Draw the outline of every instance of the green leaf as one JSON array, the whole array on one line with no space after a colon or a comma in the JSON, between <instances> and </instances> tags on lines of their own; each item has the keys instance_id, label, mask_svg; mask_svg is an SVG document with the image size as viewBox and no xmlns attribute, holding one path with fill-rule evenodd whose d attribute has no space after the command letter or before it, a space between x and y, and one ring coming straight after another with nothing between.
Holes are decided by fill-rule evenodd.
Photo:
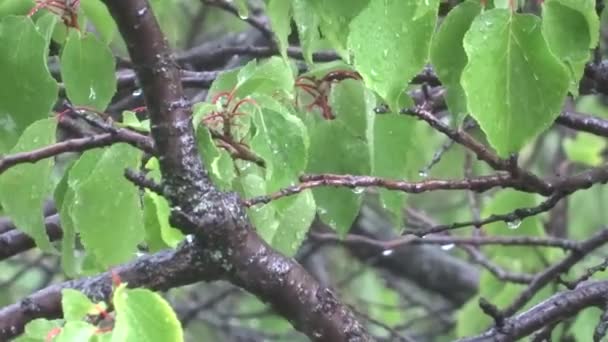
<instances>
[{"instance_id":1,"label":"green leaf","mask_svg":"<svg viewBox=\"0 0 608 342\"><path fill-rule=\"evenodd\" d=\"M293 256L297 251L304 239L315 217L316 211L316 204L311 190L306 190L297 195L277 200L271 204L277 208L277 215L279 219L279 225L272 239L271 246L287 256Z\"/></svg>"},{"instance_id":2,"label":"green leaf","mask_svg":"<svg viewBox=\"0 0 608 342\"><path fill-rule=\"evenodd\" d=\"M298 177L305 168L307 160L306 147L305 141L306 129L304 125L299 118L285 111L281 112L268 108L264 108L260 111L253 112L253 123L255 126L256 133L251 140L251 147L253 151L264 159L266 163L266 179L268 182L268 191L273 192L290 185L297 183Z\"/></svg>"},{"instance_id":3,"label":"green leaf","mask_svg":"<svg viewBox=\"0 0 608 342\"><path fill-rule=\"evenodd\" d=\"M371 0L356 0L346 1L324 0L308 0L313 5L320 20L320 27L324 37L326 37L334 49L346 59L348 58L347 47L347 42L350 29L349 25L353 19L359 15L369 4Z\"/></svg>"},{"instance_id":4,"label":"green leaf","mask_svg":"<svg viewBox=\"0 0 608 342\"><path fill-rule=\"evenodd\" d=\"M140 121L137 117L136 113L131 111L123 111L123 119L120 124L126 127L128 127L145 132L150 132L150 123L149 119L143 120Z\"/></svg>"},{"instance_id":5,"label":"green leaf","mask_svg":"<svg viewBox=\"0 0 608 342\"><path fill-rule=\"evenodd\" d=\"M315 14L313 6L309 0L293 0L292 7L293 5L293 15L298 33L299 41L301 46L304 59L308 64L313 64L312 56L315 45L320 38L318 33L319 17Z\"/></svg>"},{"instance_id":6,"label":"green leaf","mask_svg":"<svg viewBox=\"0 0 608 342\"><path fill-rule=\"evenodd\" d=\"M493 146L502 157L515 152L523 147L525 143L548 127L559 114L569 85L569 78L565 67L553 56L541 34L539 19L535 16L524 14L512 14L509 10L496 9L485 12L476 18L463 40L468 59L468 64L463 72L461 83L467 96L468 106L472 116L477 120Z\"/></svg>"},{"instance_id":7,"label":"green leaf","mask_svg":"<svg viewBox=\"0 0 608 342\"><path fill-rule=\"evenodd\" d=\"M144 224L146 235L145 242L150 252L156 252L170 247L163 238L161 224L159 220L158 210L152 198L146 193L143 198L144 214Z\"/></svg>"},{"instance_id":8,"label":"green leaf","mask_svg":"<svg viewBox=\"0 0 608 342\"><path fill-rule=\"evenodd\" d=\"M273 238L278 228L279 223L276 217L276 211L275 206L271 204L272 205L259 205L249 208L248 209L248 215L251 219L258 233L267 243L272 244ZM266 185L266 181L261 175L251 171L248 171L248 173L240 177L240 184L242 188L242 193L244 197L249 198L268 194Z\"/></svg>"},{"instance_id":9,"label":"green leaf","mask_svg":"<svg viewBox=\"0 0 608 342\"><path fill-rule=\"evenodd\" d=\"M74 223L79 233L83 244L87 250L93 254L98 262L106 268L132 259L135 255L137 244L143 240L144 234L142 211L140 206L139 191L124 176L124 169L129 168L137 168L141 152L126 144L116 144L107 149L88 178L79 185L75 193L75 198L71 212Z\"/></svg>"},{"instance_id":10,"label":"green leaf","mask_svg":"<svg viewBox=\"0 0 608 342\"><path fill-rule=\"evenodd\" d=\"M30 321L25 327L24 336L35 338L39 338L42 342L48 334L50 332L56 328L58 328L61 326L61 322L58 320L49 320L40 318Z\"/></svg>"},{"instance_id":11,"label":"green leaf","mask_svg":"<svg viewBox=\"0 0 608 342\"><path fill-rule=\"evenodd\" d=\"M109 44L112 40L117 30L115 22L104 3L99 0L81 0L81 6L82 10L88 19L92 22L104 43Z\"/></svg>"},{"instance_id":12,"label":"green leaf","mask_svg":"<svg viewBox=\"0 0 608 342\"><path fill-rule=\"evenodd\" d=\"M578 90L579 82L583 74L585 65L591 56L591 49L597 45L599 37L599 18L595 10L595 1L591 0L549 0L543 3L543 9L542 32L552 52L563 61L567 63L571 76L571 81L570 90L573 94L578 95Z\"/></svg>"},{"instance_id":13,"label":"green leaf","mask_svg":"<svg viewBox=\"0 0 608 342\"><path fill-rule=\"evenodd\" d=\"M423 1L418 1L418 2L415 13L414 19L417 19L426 15L430 12L431 12L436 16L439 5L441 1L442 0L425 0Z\"/></svg>"},{"instance_id":14,"label":"green leaf","mask_svg":"<svg viewBox=\"0 0 608 342\"><path fill-rule=\"evenodd\" d=\"M416 150L417 145L414 134L414 128L415 122L413 118L409 118L402 115L393 114L377 116L375 123L373 165L373 175L383 177L400 180L406 179L414 174L418 163L414 162L418 157ZM406 198L406 194L402 192L380 189L380 197L383 207L391 213L396 227L402 227L404 222L403 219L403 210Z\"/></svg>"},{"instance_id":15,"label":"green leaf","mask_svg":"<svg viewBox=\"0 0 608 342\"><path fill-rule=\"evenodd\" d=\"M277 92L281 93L290 92L293 87L294 81L292 69L286 61L278 57L270 57L272 58L258 64L255 60L250 62L238 72L236 88L234 92L236 97L242 98L255 92L273 96Z\"/></svg>"},{"instance_id":16,"label":"green leaf","mask_svg":"<svg viewBox=\"0 0 608 342\"><path fill-rule=\"evenodd\" d=\"M318 122L314 127L309 128L311 140L307 173L327 173L365 175L371 173L371 158L369 154L369 147L366 141L355 135L340 120ZM362 198L361 191L342 188L316 188L313 192L320 217L326 223L333 227L340 235L344 236L350 228L359 211Z\"/></svg>"},{"instance_id":17,"label":"green leaf","mask_svg":"<svg viewBox=\"0 0 608 342\"><path fill-rule=\"evenodd\" d=\"M356 136L362 139L366 139L372 147L370 136L373 134L374 120L376 116L373 110L375 106L375 97L371 94L367 92L361 81L350 79L346 79L334 85L329 98L329 103L336 118L336 120L341 122ZM370 148L370 152L374 150Z\"/></svg>"},{"instance_id":18,"label":"green leaf","mask_svg":"<svg viewBox=\"0 0 608 342\"><path fill-rule=\"evenodd\" d=\"M591 306L582 311L578 312L569 328L569 333L573 335L575 341L593 341L594 337L594 332L598 323L596 323L600 321L602 315L602 311L598 308Z\"/></svg>"},{"instance_id":19,"label":"green leaf","mask_svg":"<svg viewBox=\"0 0 608 342\"><path fill-rule=\"evenodd\" d=\"M72 289L62 289L62 298L61 300L64 319L68 321L76 321L81 320L89 314L91 314L94 309L95 311L95 305L86 295L79 291Z\"/></svg>"},{"instance_id":20,"label":"green leaf","mask_svg":"<svg viewBox=\"0 0 608 342\"><path fill-rule=\"evenodd\" d=\"M511 9L513 2L513 0L493 0L494 8L503 9Z\"/></svg>"},{"instance_id":21,"label":"green leaf","mask_svg":"<svg viewBox=\"0 0 608 342\"><path fill-rule=\"evenodd\" d=\"M600 23L596 10L594 0L548 0L543 2L543 33L551 49L561 57L567 56L567 59L579 60L588 56L589 49L595 48L598 44Z\"/></svg>"},{"instance_id":22,"label":"green leaf","mask_svg":"<svg viewBox=\"0 0 608 342\"><path fill-rule=\"evenodd\" d=\"M113 302L115 306L116 318L112 341L118 342L129 341L148 342L183 341L184 339L181 324L171 306L158 294L146 289L127 289L124 285L120 285L115 291L113 298Z\"/></svg>"},{"instance_id":23,"label":"green leaf","mask_svg":"<svg viewBox=\"0 0 608 342\"><path fill-rule=\"evenodd\" d=\"M197 129L196 133L199 150L206 167L210 172L211 177L213 181L220 189L226 190L231 189L232 181L236 176L234 167L234 163L230 155L224 150L217 147L211 136L211 134L208 128L203 126Z\"/></svg>"},{"instance_id":24,"label":"green leaf","mask_svg":"<svg viewBox=\"0 0 608 342\"><path fill-rule=\"evenodd\" d=\"M58 88L56 81L52 78L46 65L46 57L47 47L45 39L37 30L30 18L23 17L7 16L0 21L0 74L2 78L0 85L0 154L4 153L10 149L24 130L35 121L48 116L57 98Z\"/></svg>"},{"instance_id":25,"label":"green leaf","mask_svg":"<svg viewBox=\"0 0 608 342\"><path fill-rule=\"evenodd\" d=\"M224 92L228 92L232 90L236 85L238 81L238 75L241 69L232 70L221 72L217 78L215 79L210 88L207 97L207 101L211 102L214 97L220 93ZM196 121L194 125L198 124Z\"/></svg>"},{"instance_id":26,"label":"green leaf","mask_svg":"<svg viewBox=\"0 0 608 342\"><path fill-rule=\"evenodd\" d=\"M73 321L65 324L65 325L61 330L60 334L55 337L52 342L68 342L83 341L87 341L95 335L97 331L97 327L83 321Z\"/></svg>"},{"instance_id":27,"label":"green leaf","mask_svg":"<svg viewBox=\"0 0 608 342\"><path fill-rule=\"evenodd\" d=\"M47 52L44 54L47 55L48 53L48 48L52 38L55 29L58 22L59 22L59 18L55 15L51 13L46 13L39 18L36 22L36 26L38 30L42 35L45 39L45 46L47 46Z\"/></svg>"},{"instance_id":28,"label":"green leaf","mask_svg":"<svg viewBox=\"0 0 608 342\"><path fill-rule=\"evenodd\" d=\"M353 55L355 68L359 71L368 86L386 100L393 111L401 107L404 97L403 93L406 89L410 80L422 69L428 58L431 39L434 31L437 15L433 10L416 19L416 10L419 0L371 0L369 6L362 11L350 24L351 31L348 37L348 46Z\"/></svg>"},{"instance_id":29,"label":"green leaf","mask_svg":"<svg viewBox=\"0 0 608 342\"><path fill-rule=\"evenodd\" d=\"M583 74L585 65L591 56L591 49L597 45L599 37L599 18L595 10L595 1L591 0L548 0L543 3L543 9L542 32L552 52L561 60L567 63L571 76L571 81L570 90L573 94L578 95L578 90L579 82Z\"/></svg>"},{"instance_id":30,"label":"green leaf","mask_svg":"<svg viewBox=\"0 0 608 342\"><path fill-rule=\"evenodd\" d=\"M371 173L371 164L374 142L373 136L375 115L373 111L375 104L375 99L371 93L367 91L360 81L348 79L334 85L329 98L329 102L336 119L331 121L323 120L309 126L310 142L309 163L306 171L310 173L367 174ZM348 231L360 208L362 189L354 189L318 188L313 191L320 218L343 235Z\"/></svg>"},{"instance_id":31,"label":"green leaf","mask_svg":"<svg viewBox=\"0 0 608 342\"><path fill-rule=\"evenodd\" d=\"M591 166L598 166L604 163L602 153L608 146L608 142L604 137L600 137L586 132L578 132L575 138L568 137L564 140L563 144L565 152L568 158L573 161Z\"/></svg>"},{"instance_id":32,"label":"green leaf","mask_svg":"<svg viewBox=\"0 0 608 342\"><path fill-rule=\"evenodd\" d=\"M67 189L63 198L59 213L62 225L63 234L61 246L62 258L61 256L62 267L67 276L74 277L80 272L80 264L75 251L76 228L74 225L72 210L75 200L75 194L80 186L91 174L103 154L103 150L98 149L87 151L81 155L68 172Z\"/></svg>"},{"instance_id":33,"label":"green leaf","mask_svg":"<svg viewBox=\"0 0 608 342\"><path fill-rule=\"evenodd\" d=\"M270 20L273 31L278 42L280 54L287 60L287 47L289 46L288 37L291 31L291 1L279 0L269 0L267 7L267 14Z\"/></svg>"},{"instance_id":34,"label":"green leaf","mask_svg":"<svg viewBox=\"0 0 608 342\"><path fill-rule=\"evenodd\" d=\"M46 232L42 210L43 204L52 191L54 185L51 178L54 163L50 157L32 164L23 164L17 165L0 174L0 202L5 214L11 217L18 228L29 236L33 238L39 248L48 252L53 249ZM35 122L27 128L10 153L26 152L49 145L55 142L56 121L53 117Z\"/></svg>"},{"instance_id":35,"label":"green leaf","mask_svg":"<svg viewBox=\"0 0 608 342\"><path fill-rule=\"evenodd\" d=\"M156 210L157 221L160 226L160 235L164 243L169 246L173 248L175 247L183 240L184 236L181 231L171 226L169 222L170 212L171 210L168 201L163 197L150 191L146 191L146 196L154 203L154 207Z\"/></svg>"},{"instance_id":36,"label":"green leaf","mask_svg":"<svg viewBox=\"0 0 608 342\"><path fill-rule=\"evenodd\" d=\"M441 24L433 39L430 56L433 65L437 74L446 90L446 100L450 110L453 115L460 116L467 112L465 93L460 84L461 75L464 68L467 63L467 57L463 45L463 39L475 17L481 12L481 7L478 1L467 1L460 4L450 11Z\"/></svg>"},{"instance_id":37,"label":"green leaf","mask_svg":"<svg viewBox=\"0 0 608 342\"><path fill-rule=\"evenodd\" d=\"M34 0L3 0L0 4L0 18L10 15L14 14L19 15L25 15L33 8L35 4Z\"/></svg>"},{"instance_id":38,"label":"green leaf","mask_svg":"<svg viewBox=\"0 0 608 342\"><path fill-rule=\"evenodd\" d=\"M116 91L115 62L112 52L107 45L98 40L95 36L88 34L83 37L76 29L70 31L61 56L61 72L68 98L74 105L91 107L102 111L106 109Z\"/></svg>"}]
</instances>

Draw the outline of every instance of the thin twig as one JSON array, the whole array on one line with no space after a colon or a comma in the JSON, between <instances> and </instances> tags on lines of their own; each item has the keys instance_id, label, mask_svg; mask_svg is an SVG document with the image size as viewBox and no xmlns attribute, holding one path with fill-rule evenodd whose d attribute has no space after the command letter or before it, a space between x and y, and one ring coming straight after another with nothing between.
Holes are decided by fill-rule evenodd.
<instances>
[{"instance_id":1,"label":"thin twig","mask_svg":"<svg viewBox=\"0 0 608 342\"><path fill-rule=\"evenodd\" d=\"M580 243L580 247L561 261L547 268L541 273L537 274L529 285L503 312L505 316L511 316L524 306L537 292L552 280L569 270L573 266L598 247L602 246L608 242L608 229L602 229L590 238Z\"/></svg>"}]
</instances>

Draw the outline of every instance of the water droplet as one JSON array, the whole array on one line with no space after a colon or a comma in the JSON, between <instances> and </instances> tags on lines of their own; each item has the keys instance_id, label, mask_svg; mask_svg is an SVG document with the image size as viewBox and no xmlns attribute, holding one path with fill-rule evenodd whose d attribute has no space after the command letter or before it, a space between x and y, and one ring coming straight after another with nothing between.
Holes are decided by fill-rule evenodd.
<instances>
[{"instance_id":1,"label":"water droplet","mask_svg":"<svg viewBox=\"0 0 608 342\"><path fill-rule=\"evenodd\" d=\"M448 244L441 245L441 249L445 251L448 251L452 249L455 245L452 243Z\"/></svg>"},{"instance_id":2,"label":"water droplet","mask_svg":"<svg viewBox=\"0 0 608 342\"><path fill-rule=\"evenodd\" d=\"M88 99L92 101L96 100L96 93L93 87L91 87L90 90Z\"/></svg>"},{"instance_id":3,"label":"water droplet","mask_svg":"<svg viewBox=\"0 0 608 342\"><path fill-rule=\"evenodd\" d=\"M419 176L423 178L427 178L429 175L428 176L428 171L425 169L423 169L419 171Z\"/></svg>"},{"instance_id":4,"label":"water droplet","mask_svg":"<svg viewBox=\"0 0 608 342\"><path fill-rule=\"evenodd\" d=\"M519 228L522 222L520 219L514 219L516 220L507 221L507 225L509 229L514 229L512 230Z\"/></svg>"},{"instance_id":5,"label":"water droplet","mask_svg":"<svg viewBox=\"0 0 608 342\"><path fill-rule=\"evenodd\" d=\"M382 253L382 255L386 257L392 255L394 251L393 249L386 249L388 250L384 250Z\"/></svg>"},{"instance_id":6,"label":"water droplet","mask_svg":"<svg viewBox=\"0 0 608 342\"><path fill-rule=\"evenodd\" d=\"M16 123L15 122L10 115L4 113L0 113L0 127L7 131L14 131L17 127Z\"/></svg>"},{"instance_id":7,"label":"water droplet","mask_svg":"<svg viewBox=\"0 0 608 342\"><path fill-rule=\"evenodd\" d=\"M146 7L144 7L142 8L137 11L137 15L140 17L146 14L148 10L148 8Z\"/></svg>"},{"instance_id":8,"label":"water droplet","mask_svg":"<svg viewBox=\"0 0 608 342\"><path fill-rule=\"evenodd\" d=\"M352 193L359 194L363 193L365 189L362 187L355 187L352 191L354 192Z\"/></svg>"},{"instance_id":9,"label":"water droplet","mask_svg":"<svg viewBox=\"0 0 608 342\"><path fill-rule=\"evenodd\" d=\"M137 97L142 95L143 91L141 88L136 88L138 89L135 89L132 93L133 96Z\"/></svg>"}]
</instances>

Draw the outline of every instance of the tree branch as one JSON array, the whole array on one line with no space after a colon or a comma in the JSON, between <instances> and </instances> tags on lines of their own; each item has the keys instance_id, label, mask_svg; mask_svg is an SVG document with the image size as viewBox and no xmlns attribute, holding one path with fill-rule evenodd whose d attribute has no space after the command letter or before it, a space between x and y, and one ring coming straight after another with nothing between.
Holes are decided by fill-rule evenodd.
<instances>
[{"instance_id":1,"label":"tree branch","mask_svg":"<svg viewBox=\"0 0 608 342\"><path fill-rule=\"evenodd\" d=\"M86 137L67 140L27 152L22 152L0 157L0 174L13 166L23 163L34 163L43 159L56 156L63 153L70 152L82 152L86 150L107 146L120 142L125 142L140 148L147 152L151 153L155 153L151 140L147 137L125 129L117 129L116 133L104 133Z\"/></svg>"},{"instance_id":2,"label":"tree branch","mask_svg":"<svg viewBox=\"0 0 608 342\"><path fill-rule=\"evenodd\" d=\"M219 269L206 262L200 251L200 247L192 243L184 243L175 250L165 251L152 255L142 257L126 265L115 268L113 272L130 287L145 287L155 290L164 291L174 287L181 286L204 280L216 280L221 273ZM96 276L82 278L50 286L23 299L18 303L0 309L0 340L7 340L21 333L26 323L34 319L43 317L51 319L62 317L61 304L61 290L68 288L78 289L96 301L106 301L111 298L112 288L112 277L110 271Z\"/></svg>"},{"instance_id":3,"label":"tree branch","mask_svg":"<svg viewBox=\"0 0 608 342\"><path fill-rule=\"evenodd\" d=\"M321 287L308 272L293 260L282 255L271 249L257 234L247 218L241 201L236 195L221 193L215 188L202 164L195 141L188 102L184 97L179 71L148 2L144 0L104 0L115 20L126 43L138 77L143 87L146 104L150 115L152 135L157 148L165 193L172 207L171 223L185 232L193 232L200 243L203 255L224 270L227 279L269 303L298 329L314 340L325 341L357 340L366 341L371 338L349 308L339 302L331 290Z\"/></svg>"},{"instance_id":4,"label":"tree branch","mask_svg":"<svg viewBox=\"0 0 608 342\"><path fill-rule=\"evenodd\" d=\"M573 316L583 309L592 306L604 306L606 295L608 295L608 281L594 281L582 285L574 290L565 291L554 295L548 299L538 304L526 311L512 318L505 321L502 327L498 328L493 328L482 334L477 336L458 340L460 342L505 342L515 341L529 335L545 326Z\"/></svg>"},{"instance_id":5,"label":"tree branch","mask_svg":"<svg viewBox=\"0 0 608 342\"><path fill-rule=\"evenodd\" d=\"M35 247L35 242L27 235L16 229L12 229L0 234L0 260L6 259L23 252ZM62 235L62 231L59 222L59 214L55 214L45 218L46 231L50 241L54 241L60 239Z\"/></svg>"}]
</instances>

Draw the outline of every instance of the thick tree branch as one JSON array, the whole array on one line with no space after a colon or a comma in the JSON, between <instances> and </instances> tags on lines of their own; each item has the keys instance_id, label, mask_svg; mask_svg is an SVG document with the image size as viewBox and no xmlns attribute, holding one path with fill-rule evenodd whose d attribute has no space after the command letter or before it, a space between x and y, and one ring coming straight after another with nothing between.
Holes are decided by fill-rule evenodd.
<instances>
[{"instance_id":1,"label":"thick tree branch","mask_svg":"<svg viewBox=\"0 0 608 342\"><path fill-rule=\"evenodd\" d=\"M151 140L147 137L125 129L117 129L116 133L106 133L89 136L81 138L71 139L60 142L34 150L26 152L22 152L0 157L0 174L13 166L23 163L34 163L43 159L53 157L66 152L82 152L86 150L107 146L120 142L125 142L140 148L147 152L151 153L155 153Z\"/></svg>"},{"instance_id":2,"label":"thick tree branch","mask_svg":"<svg viewBox=\"0 0 608 342\"><path fill-rule=\"evenodd\" d=\"M458 342L508 342L518 340L550 324L566 319L575 315L580 311L591 306L603 306L608 292L608 281L596 281L584 284L573 290L566 291L556 294L526 311L512 318L505 321L502 327L497 328L493 328L478 336L462 339Z\"/></svg>"},{"instance_id":3,"label":"thick tree branch","mask_svg":"<svg viewBox=\"0 0 608 342\"><path fill-rule=\"evenodd\" d=\"M557 123L575 130L582 131L595 134L601 136L608 137L608 120L588 115L575 112L569 112L565 111L556 119L556 123Z\"/></svg>"},{"instance_id":4,"label":"thick tree branch","mask_svg":"<svg viewBox=\"0 0 608 342\"><path fill-rule=\"evenodd\" d=\"M295 261L272 250L256 233L246 216L240 199L236 196L219 192L213 185L201 161L196 145L190 115L189 103L184 97L179 71L148 2L144 0L104 0L115 20L126 43L139 80L143 87L146 104L150 115L152 134L158 152L165 193L173 208L171 223L185 232L194 232L197 241L201 241L202 254L224 270L226 279L244 288L273 306L277 312L292 322L295 328L306 334L313 340L328 341L366 341L371 339L349 308L339 302L331 291L323 288Z\"/></svg>"},{"instance_id":5,"label":"thick tree branch","mask_svg":"<svg viewBox=\"0 0 608 342\"><path fill-rule=\"evenodd\" d=\"M156 290L162 291L204 280L216 280L222 272L207 262L200 251L200 247L192 243L185 243L175 250L165 251L152 255L142 257L126 265L115 268L113 272L130 287L144 287ZM43 317L51 319L61 317L61 291L66 288L71 288L81 290L95 301L106 301L111 298L112 288L112 273L108 272L97 276L82 278L51 286L22 299L19 303L0 309L0 340L4 341L21 333L26 323L34 319Z\"/></svg>"},{"instance_id":6,"label":"thick tree branch","mask_svg":"<svg viewBox=\"0 0 608 342\"><path fill-rule=\"evenodd\" d=\"M0 234L0 260L3 260L28 250L35 247L35 242L27 235L16 229L12 229ZM59 214L55 214L45 218L44 224L45 223L47 234L51 242L60 239L62 235L62 231L59 222Z\"/></svg>"}]
</instances>

